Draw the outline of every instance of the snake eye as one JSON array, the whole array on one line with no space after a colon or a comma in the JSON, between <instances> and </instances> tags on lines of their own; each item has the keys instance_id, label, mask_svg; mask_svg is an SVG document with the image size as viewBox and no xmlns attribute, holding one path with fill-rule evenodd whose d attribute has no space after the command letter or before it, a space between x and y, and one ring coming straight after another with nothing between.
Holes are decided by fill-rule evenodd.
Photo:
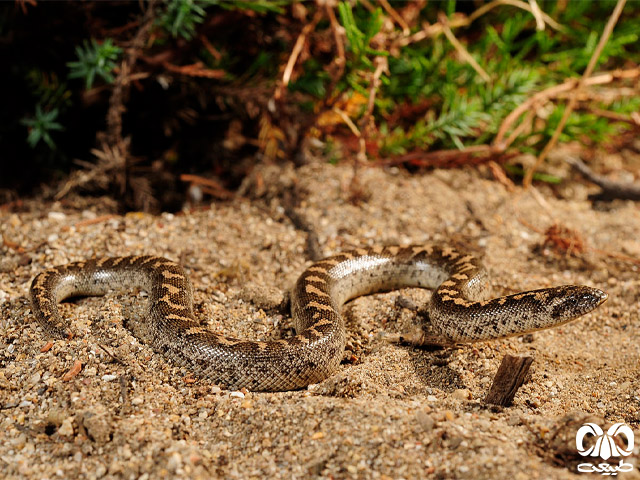
<instances>
[{"instance_id":1,"label":"snake eye","mask_svg":"<svg viewBox=\"0 0 640 480\"><path fill-rule=\"evenodd\" d=\"M607 300L609 294L596 288L581 286L574 286L570 285L568 286L558 287L561 293L555 300L552 312L553 318L559 319L567 321L590 312Z\"/></svg>"}]
</instances>

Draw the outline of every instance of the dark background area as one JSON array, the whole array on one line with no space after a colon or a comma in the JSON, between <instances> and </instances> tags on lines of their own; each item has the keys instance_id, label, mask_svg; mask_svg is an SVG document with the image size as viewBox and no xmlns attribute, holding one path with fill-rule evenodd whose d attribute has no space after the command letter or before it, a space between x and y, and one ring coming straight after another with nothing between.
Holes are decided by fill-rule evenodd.
<instances>
[{"instance_id":1,"label":"dark background area","mask_svg":"<svg viewBox=\"0 0 640 480\"><path fill-rule=\"evenodd\" d=\"M411 170L435 167L455 167L493 160L503 165L519 153L539 153L560 121L566 99L556 98L528 120L532 124L501 151L489 148L480 155L455 155L467 147L490 145L507 114L538 91L582 74L616 2L541 2L539 6L563 27L538 30L532 14L506 5L477 14L486 2L391 2L392 12L372 2L339 2L333 9L316 3L267 0L252 2L207 1L192 3L174 0L166 2L8 2L0 4L0 54L6 69L2 77L3 107L0 111L1 191L3 203L36 193L52 196L71 177L74 191L111 194L122 200L122 209L179 210L188 184L179 178L184 174L202 175L216 184L218 199L235 190L256 162L307 162L310 150L327 161L367 160L400 165ZM628 92L611 100L593 95L573 113L559 140L600 148L636 137L637 129L628 115L640 107L636 74L606 86ZM600 57L599 70L637 70L640 24L638 2L629 2ZM98 52L111 41L120 51L100 67L90 87L70 63L80 61L78 50ZM488 82L437 27L446 25L487 73ZM28 136L39 127L52 141L28 142ZM73 180L71 172L92 170L93 181ZM34 126L39 110L58 126ZM523 169L505 164L506 173L518 182ZM283 74L293 58L288 85L283 86ZM376 73L378 62L387 62L387 69ZM593 112L595 108L613 113L608 117Z\"/></svg>"}]
</instances>

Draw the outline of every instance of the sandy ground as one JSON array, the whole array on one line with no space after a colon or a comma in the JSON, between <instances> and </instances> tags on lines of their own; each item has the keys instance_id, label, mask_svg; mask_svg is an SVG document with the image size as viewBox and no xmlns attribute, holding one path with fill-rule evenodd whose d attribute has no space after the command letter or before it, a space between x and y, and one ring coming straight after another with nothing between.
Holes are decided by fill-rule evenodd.
<instances>
[{"instance_id":1,"label":"sandy ground","mask_svg":"<svg viewBox=\"0 0 640 480\"><path fill-rule=\"evenodd\" d=\"M598 190L558 167L568 179L562 186L509 192L484 170L437 171L413 175L399 170L361 169L361 204L350 203L351 167L315 164L292 172L266 168L255 175L246 197L179 215L113 215L109 200L55 203L27 202L22 208L0 210L1 253L0 264L0 469L4 478L390 478L557 479L580 478L575 465L586 460L576 455L575 434L587 415L604 428L619 421L631 425L636 431L635 454L623 459L636 467L618 479L640 479L638 452L640 416L640 337L638 264L608 255L618 254L640 258L640 211L636 203L619 201L594 209L586 194ZM290 319L282 304L298 275L309 265L305 233L293 227L276 193L294 184L302 199L297 211L314 227L324 255L363 245L450 242L483 258L497 295L566 283L587 284L607 290L611 299L598 310L569 325L525 336L434 351L389 344L383 335L408 331L422 319L408 306L428 303L429 290L411 289L358 298L344 308L350 339L338 374L303 391L279 393L228 392L169 363L132 335L125 322L140 315L144 292L126 292L65 303L60 307L78 334L73 340L48 342L30 312L27 294L32 277L46 267L94 256L153 253L183 262L194 283L197 315L214 329L238 336L275 339L292 334ZM534 356L531 375L508 408L491 407L482 403L504 354ZM576 230L590 249L577 257L554 253L542 232L555 223ZM63 379L80 361L81 371L68 380Z\"/></svg>"}]
</instances>

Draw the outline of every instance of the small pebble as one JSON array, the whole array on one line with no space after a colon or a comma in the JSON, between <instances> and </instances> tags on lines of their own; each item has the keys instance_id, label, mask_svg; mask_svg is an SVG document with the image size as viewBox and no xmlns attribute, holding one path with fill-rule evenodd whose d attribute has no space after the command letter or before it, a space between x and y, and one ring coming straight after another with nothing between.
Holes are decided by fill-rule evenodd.
<instances>
[{"instance_id":1,"label":"small pebble","mask_svg":"<svg viewBox=\"0 0 640 480\"><path fill-rule=\"evenodd\" d=\"M416 419L418 423L422 428L424 432L429 432L433 429L435 425L435 421L432 417L422 410L419 410L416 414Z\"/></svg>"},{"instance_id":2,"label":"small pebble","mask_svg":"<svg viewBox=\"0 0 640 480\"><path fill-rule=\"evenodd\" d=\"M65 436L69 437L73 436L74 431L73 428L73 417L67 417L62 423L58 430L58 434L61 436Z\"/></svg>"},{"instance_id":3,"label":"small pebble","mask_svg":"<svg viewBox=\"0 0 640 480\"><path fill-rule=\"evenodd\" d=\"M65 213L52 211L48 213L48 219L54 221L62 221L66 219L66 215L64 214Z\"/></svg>"},{"instance_id":4,"label":"small pebble","mask_svg":"<svg viewBox=\"0 0 640 480\"><path fill-rule=\"evenodd\" d=\"M114 381L117 377L116 375L110 374L106 374L101 377L102 380L107 382Z\"/></svg>"},{"instance_id":5,"label":"small pebble","mask_svg":"<svg viewBox=\"0 0 640 480\"><path fill-rule=\"evenodd\" d=\"M173 452L169 458L168 462L167 463L167 468L170 472L175 473L182 465L182 456L177 452Z\"/></svg>"},{"instance_id":6,"label":"small pebble","mask_svg":"<svg viewBox=\"0 0 640 480\"><path fill-rule=\"evenodd\" d=\"M23 223L22 222L19 217L15 214L12 214L9 218L9 224L14 227L17 227L21 225Z\"/></svg>"},{"instance_id":7,"label":"small pebble","mask_svg":"<svg viewBox=\"0 0 640 480\"><path fill-rule=\"evenodd\" d=\"M97 478L100 478L106 475L107 471L107 470L106 466L100 463L95 467L95 474Z\"/></svg>"},{"instance_id":8,"label":"small pebble","mask_svg":"<svg viewBox=\"0 0 640 480\"><path fill-rule=\"evenodd\" d=\"M235 398L241 398L241 399L245 398L245 394L240 391L234 391L230 393L230 397Z\"/></svg>"},{"instance_id":9,"label":"small pebble","mask_svg":"<svg viewBox=\"0 0 640 480\"><path fill-rule=\"evenodd\" d=\"M521 425L522 424L522 420L520 416L516 414L513 414L508 417L507 418L507 424L511 426Z\"/></svg>"},{"instance_id":10,"label":"small pebble","mask_svg":"<svg viewBox=\"0 0 640 480\"><path fill-rule=\"evenodd\" d=\"M455 398L459 400L470 400L471 398L471 392L467 389L456 389L453 393L453 398Z\"/></svg>"},{"instance_id":11,"label":"small pebble","mask_svg":"<svg viewBox=\"0 0 640 480\"><path fill-rule=\"evenodd\" d=\"M104 444L110 442L113 422L111 414L107 411L105 409L97 408L96 411L86 411L81 414L79 418L79 424L83 426L86 431L89 438L98 444Z\"/></svg>"}]
</instances>

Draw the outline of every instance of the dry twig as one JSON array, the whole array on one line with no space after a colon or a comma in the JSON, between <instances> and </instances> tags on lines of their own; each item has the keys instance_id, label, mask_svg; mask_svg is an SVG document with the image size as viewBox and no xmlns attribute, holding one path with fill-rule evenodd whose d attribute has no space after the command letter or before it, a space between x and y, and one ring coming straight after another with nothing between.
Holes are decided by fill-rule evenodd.
<instances>
[{"instance_id":1,"label":"dry twig","mask_svg":"<svg viewBox=\"0 0 640 480\"><path fill-rule=\"evenodd\" d=\"M503 121L493 142L493 144L498 150L505 151L513 142L518 135L511 134L507 140L503 139L511 128L523 114L527 113L529 121L533 119L533 115L538 107L555 98L560 98L568 92L572 92L577 86L578 80L574 78L570 78L561 84L555 85L534 94L512 111ZM583 87L607 84L619 79L630 79L640 77L640 68L633 68L626 70L618 70L602 73L588 78L584 80ZM522 124L519 124L515 129L523 129Z\"/></svg>"},{"instance_id":2,"label":"dry twig","mask_svg":"<svg viewBox=\"0 0 640 480\"><path fill-rule=\"evenodd\" d=\"M155 0L151 0L147 5L139 27L128 47L125 59L121 63L120 68L114 81L109 100L109 106L106 117L107 131L101 134L101 149L93 149L92 153L97 157L98 162L94 164L77 160L76 163L86 166L86 170L74 172L59 192L55 196L56 200L62 198L72 189L94 182L105 188L115 179L120 187L120 192L123 196L133 183L129 178L129 172L131 165L131 157L129 153L129 139L123 138L122 133L122 116L126 110L125 106L132 81L141 75L130 73L143 49L150 30L155 20ZM141 199L140 205L149 205L153 203L150 193L147 188L140 188L134 194ZM142 187L146 187L146 179L138 179L135 184Z\"/></svg>"},{"instance_id":3,"label":"dry twig","mask_svg":"<svg viewBox=\"0 0 640 480\"><path fill-rule=\"evenodd\" d=\"M219 182L196 175L188 174L180 174L180 180L184 182L189 182L192 186L196 185L204 192L216 198L226 200L234 197L233 193L222 186Z\"/></svg>"},{"instance_id":4,"label":"dry twig","mask_svg":"<svg viewBox=\"0 0 640 480\"><path fill-rule=\"evenodd\" d=\"M503 161L515 155L516 154L505 154L503 150L498 149L490 145L475 145L461 149L441 150L427 152L421 151L415 151L396 156L390 159L380 160L372 164L378 166L388 166L397 165L405 163L419 167L444 168L453 168L464 165L476 165L484 163L499 156Z\"/></svg>"},{"instance_id":5,"label":"dry twig","mask_svg":"<svg viewBox=\"0 0 640 480\"><path fill-rule=\"evenodd\" d=\"M487 73L476 61L473 57L457 39L453 34L449 26L449 22L445 14L441 12L439 15L439 22L442 28L443 33L465 61L471 65L471 66L485 82L490 82L490 77Z\"/></svg>"},{"instance_id":6,"label":"dry twig","mask_svg":"<svg viewBox=\"0 0 640 480\"><path fill-rule=\"evenodd\" d=\"M541 11L538 13L534 11L532 5L519 0L495 0L483 5L472 13L468 18L468 24L469 24L492 9L499 6L506 5L513 6L529 12L536 16L536 20L538 24L538 15L542 20L542 21L557 31L564 31L565 28L548 15Z\"/></svg>"},{"instance_id":7,"label":"dry twig","mask_svg":"<svg viewBox=\"0 0 640 480\"><path fill-rule=\"evenodd\" d=\"M322 10L318 9L310 22L304 26L295 43L283 73L282 80L275 92L274 99L278 100L282 97L283 91L289 84L294 67L308 36L315 28L322 17Z\"/></svg>"},{"instance_id":8,"label":"dry twig","mask_svg":"<svg viewBox=\"0 0 640 480\"><path fill-rule=\"evenodd\" d=\"M507 191L512 192L515 190L515 186L513 182L509 179L504 170L496 161L490 160L487 164L494 178L505 187Z\"/></svg>"},{"instance_id":9,"label":"dry twig","mask_svg":"<svg viewBox=\"0 0 640 480\"><path fill-rule=\"evenodd\" d=\"M382 56L376 56L374 61L376 68L372 76L370 84L367 107L360 123L361 127L360 129L361 133L359 140L359 152L356 158L356 163L366 161L366 140L372 128L372 117L375 100L376 95L381 83L380 77L384 72L388 73L388 62L386 57Z\"/></svg>"},{"instance_id":10,"label":"dry twig","mask_svg":"<svg viewBox=\"0 0 640 480\"><path fill-rule=\"evenodd\" d=\"M224 78L227 74L226 70L218 69L211 69L204 67L203 63L199 62L189 65L180 66L171 64L168 62L164 62L163 65L168 71L188 76L196 77L213 78L217 79Z\"/></svg>"},{"instance_id":11,"label":"dry twig","mask_svg":"<svg viewBox=\"0 0 640 480\"><path fill-rule=\"evenodd\" d=\"M104 214L106 215L101 215L94 218L87 219L76 222L74 226L77 228L93 225L104 222L117 217L113 214Z\"/></svg>"},{"instance_id":12,"label":"dry twig","mask_svg":"<svg viewBox=\"0 0 640 480\"><path fill-rule=\"evenodd\" d=\"M489 403L506 407L511 404L517 391L526 379L530 367L533 362L533 357L519 357L506 354L495 376L490 390L485 399L485 403Z\"/></svg>"},{"instance_id":13,"label":"dry twig","mask_svg":"<svg viewBox=\"0 0 640 480\"><path fill-rule=\"evenodd\" d=\"M513 6L524 10L534 14L531 6L525 2L518 0L495 0L481 6L468 16L461 15L457 15L453 18L448 20L448 24L451 29L467 27L481 16L487 13L494 8L504 5ZM429 38L435 37L443 33L444 27L440 22L435 24L426 24L422 30L411 35L399 38L394 46L401 47ZM565 31L565 28L544 12L540 12L540 17L545 24L558 31Z\"/></svg>"},{"instance_id":14,"label":"dry twig","mask_svg":"<svg viewBox=\"0 0 640 480\"><path fill-rule=\"evenodd\" d=\"M298 127L298 135L292 150L294 158L298 158L298 153L309 129L313 127L320 116L327 111L332 109L339 97L334 94L335 87L343 75L346 64L344 33L344 28L340 25L334 12L335 2L328 0L316 0L319 7L311 22L307 24L299 36L293 49L283 73L283 77L272 96L273 100L282 102L286 91L286 86L291 78L292 72L305 41L322 17L322 11L328 17L335 42L336 55L327 69L330 79L329 84L326 89L326 94L321 104L314 114L307 117ZM270 111L275 113L275 101L274 106Z\"/></svg>"},{"instance_id":15,"label":"dry twig","mask_svg":"<svg viewBox=\"0 0 640 480\"><path fill-rule=\"evenodd\" d=\"M383 8L390 16L403 30L403 35L408 35L410 32L410 28L404 20L391 6L387 0L378 0L380 4L381 4Z\"/></svg>"},{"instance_id":16,"label":"dry twig","mask_svg":"<svg viewBox=\"0 0 640 480\"><path fill-rule=\"evenodd\" d=\"M618 182L611 180L604 176L595 173L577 157L571 157L566 160L572 167L587 179L600 187L602 191L588 197L593 200L607 200L618 199L633 200L637 201L640 200L640 185L626 182Z\"/></svg>"},{"instance_id":17,"label":"dry twig","mask_svg":"<svg viewBox=\"0 0 640 480\"><path fill-rule=\"evenodd\" d=\"M581 78L577 84L573 95L566 106L562 117L550 140L543 149L532 168L528 170L523 180L523 186L526 188L531 184L534 173L546 158L549 152L554 148L563 129L578 100L578 95L582 89L586 79L590 77L600 56L601 53L609 38L627 0L618 0L613 12L607 24L604 29L599 41Z\"/></svg>"}]
</instances>

